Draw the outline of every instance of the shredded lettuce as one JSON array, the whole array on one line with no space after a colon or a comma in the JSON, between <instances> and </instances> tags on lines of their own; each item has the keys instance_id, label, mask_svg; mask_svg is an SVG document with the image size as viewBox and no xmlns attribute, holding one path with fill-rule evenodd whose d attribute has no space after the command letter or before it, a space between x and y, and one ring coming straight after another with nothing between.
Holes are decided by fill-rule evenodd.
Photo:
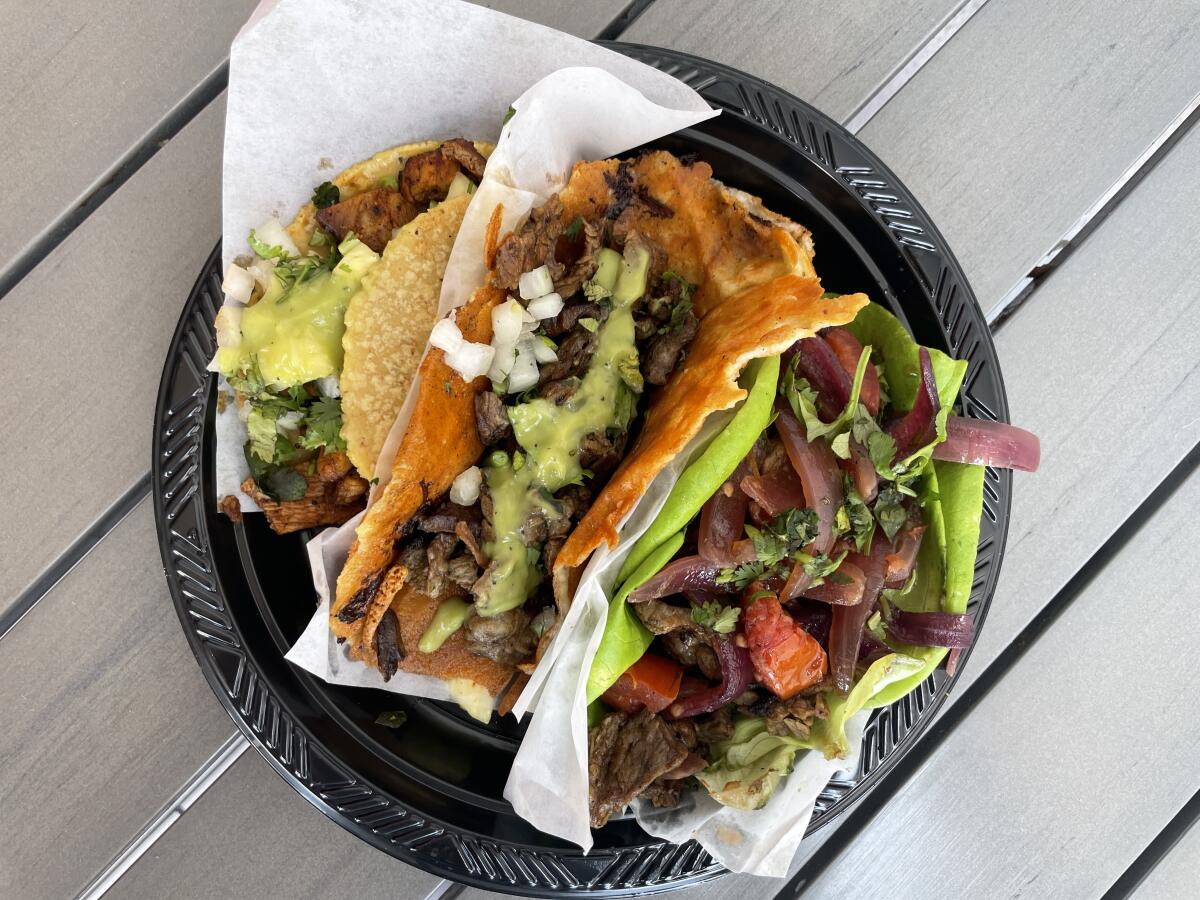
<instances>
[{"instance_id":1,"label":"shredded lettuce","mask_svg":"<svg viewBox=\"0 0 1200 900\"><path fill-rule=\"evenodd\" d=\"M805 742L797 738L769 735L764 719L746 716L737 718L732 736L727 740L713 743L709 749L713 762L696 776L713 798L724 805L747 810L759 809L767 803L778 785L792 771L795 754L806 746Z\"/></svg>"},{"instance_id":2,"label":"shredded lettuce","mask_svg":"<svg viewBox=\"0 0 1200 900\"><path fill-rule=\"evenodd\" d=\"M884 656L874 662L845 697L835 692L826 695L828 717L816 723L803 745L822 752L828 758L842 758L848 755L850 749L845 729L847 721L860 710L880 705L874 701L891 687L909 680L924 667L923 660L901 653L893 653Z\"/></svg>"}]
</instances>

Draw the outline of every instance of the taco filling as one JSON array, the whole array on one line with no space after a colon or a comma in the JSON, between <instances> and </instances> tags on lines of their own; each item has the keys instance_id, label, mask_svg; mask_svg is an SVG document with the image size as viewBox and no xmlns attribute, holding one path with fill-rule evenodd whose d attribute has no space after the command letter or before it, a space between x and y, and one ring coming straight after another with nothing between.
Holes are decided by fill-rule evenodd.
<instances>
[{"instance_id":1,"label":"taco filling","mask_svg":"<svg viewBox=\"0 0 1200 900\"><path fill-rule=\"evenodd\" d=\"M871 303L848 326L826 328L747 372L751 396L701 458L684 471L654 524L631 548L588 681L590 809L593 827L600 827L639 798L656 806L672 806L685 790L703 790L722 804L743 809L762 808L805 749L840 758L849 751L845 721L861 709L889 704L919 685L946 655L969 647L974 628L968 607L983 498L983 465L1036 468L1037 438L1011 426L976 422L951 415L967 364L916 344L892 314ZM987 433L989 447L964 436Z\"/></svg>"},{"instance_id":2,"label":"taco filling","mask_svg":"<svg viewBox=\"0 0 1200 900\"><path fill-rule=\"evenodd\" d=\"M218 351L211 367L225 376L248 434L244 450L250 473L241 489L260 505L276 533L344 522L363 508L374 463L390 423L405 395L435 315L442 272L466 205L484 171L485 158L472 143L459 139L389 150L316 187L311 202L286 229L274 218L248 234L253 256L241 257L228 267L222 287L227 299L217 316ZM236 498L224 498L222 508L235 517L241 515ZM354 321L366 322L369 340L354 334Z\"/></svg>"}]
</instances>

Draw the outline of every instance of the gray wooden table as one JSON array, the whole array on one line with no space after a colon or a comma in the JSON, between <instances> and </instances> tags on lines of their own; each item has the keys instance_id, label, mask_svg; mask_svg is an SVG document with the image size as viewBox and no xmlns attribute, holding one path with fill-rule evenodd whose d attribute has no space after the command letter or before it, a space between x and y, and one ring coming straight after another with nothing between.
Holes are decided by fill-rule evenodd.
<instances>
[{"instance_id":1,"label":"gray wooden table","mask_svg":"<svg viewBox=\"0 0 1200 900\"><path fill-rule=\"evenodd\" d=\"M980 645L938 720L902 765L842 819L804 843L791 882L732 877L680 894L687 900L770 897L1197 897L1200 887L1200 727L1194 704L1200 477L1200 135L1200 5L1194 0L862 0L573 1L503 0L488 5L589 38L598 35L686 50L768 78L848 124L895 170L928 209L962 262L994 329L1015 419L1042 436L1042 471L1018 478L1005 570ZM163 581L148 496L151 416L161 363L184 296L217 236L227 46L255 0L21 4L8 0L0 37L0 170L6 173L0 229L0 415L8 433L0 449L0 897L437 897L460 891L365 846L313 810L247 748L205 683L185 643Z\"/></svg>"}]
</instances>

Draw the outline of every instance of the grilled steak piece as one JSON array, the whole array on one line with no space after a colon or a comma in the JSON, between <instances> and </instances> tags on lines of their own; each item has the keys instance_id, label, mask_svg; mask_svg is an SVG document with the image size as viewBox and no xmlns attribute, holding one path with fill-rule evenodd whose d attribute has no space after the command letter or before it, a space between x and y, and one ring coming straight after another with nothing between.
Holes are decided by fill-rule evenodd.
<instances>
[{"instance_id":1,"label":"grilled steak piece","mask_svg":"<svg viewBox=\"0 0 1200 900\"><path fill-rule=\"evenodd\" d=\"M678 325L671 327L666 331L651 338L646 348L642 369L643 377L647 383L655 385L664 385L680 360L683 352L698 330L698 319L689 308L684 314Z\"/></svg>"},{"instance_id":2,"label":"grilled steak piece","mask_svg":"<svg viewBox=\"0 0 1200 900\"><path fill-rule=\"evenodd\" d=\"M562 275L562 267L554 258L555 245L565 226L561 220L562 203L556 193L539 207L532 210L527 221L504 240L497 249L493 265L493 285L510 291L517 289L520 275L544 264L548 266L552 279L559 279Z\"/></svg>"},{"instance_id":3,"label":"grilled steak piece","mask_svg":"<svg viewBox=\"0 0 1200 900\"><path fill-rule=\"evenodd\" d=\"M685 628L662 635L664 646L668 653L681 663L688 666L697 666L708 679L716 681L721 679L722 672L718 658L708 638L707 630Z\"/></svg>"},{"instance_id":4,"label":"grilled steak piece","mask_svg":"<svg viewBox=\"0 0 1200 900\"><path fill-rule=\"evenodd\" d=\"M688 757L688 750L673 729L658 716L646 710L632 716L617 711L611 714L589 732L589 797L592 828L603 827L611 817L623 811L631 801L662 775L675 769Z\"/></svg>"},{"instance_id":5,"label":"grilled steak piece","mask_svg":"<svg viewBox=\"0 0 1200 900\"><path fill-rule=\"evenodd\" d=\"M516 665L532 655L537 645L537 637L530 625L530 617L522 609L517 608L495 616L487 617L472 615L464 625L468 650L475 655L508 665Z\"/></svg>"},{"instance_id":6,"label":"grilled steak piece","mask_svg":"<svg viewBox=\"0 0 1200 900\"><path fill-rule=\"evenodd\" d=\"M494 391L485 391L475 396L475 412L477 428L480 440L485 447L493 446L511 434L511 425L504 403Z\"/></svg>"}]
</instances>

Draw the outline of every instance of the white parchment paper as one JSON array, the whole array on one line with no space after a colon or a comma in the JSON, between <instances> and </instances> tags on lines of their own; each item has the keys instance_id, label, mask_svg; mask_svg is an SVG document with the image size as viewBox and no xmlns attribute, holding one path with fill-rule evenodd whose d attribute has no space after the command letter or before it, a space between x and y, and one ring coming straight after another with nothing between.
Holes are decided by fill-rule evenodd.
<instances>
[{"instance_id":1,"label":"white parchment paper","mask_svg":"<svg viewBox=\"0 0 1200 900\"><path fill-rule=\"evenodd\" d=\"M576 159L611 156L716 114L693 90L660 71L570 35L457 0L409 0L385 3L359 0L270 0L256 9L231 46L223 173L223 266L248 250L247 232L276 214L286 223L308 201L314 186L373 153L402 143L458 137L496 142L509 104L523 109L505 131L513 136L495 166L489 164L489 185L475 194L448 271L443 307L459 306L482 279L481 234L496 200L504 198L507 229L535 202L554 191ZM239 488L248 473L242 451L246 432L231 403L217 419L216 496L238 495L244 511L258 508ZM544 77L565 67L588 67L539 90L530 90Z\"/></svg>"},{"instance_id":2,"label":"white parchment paper","mask_svg":"<svg viewBox=\"0 0 1200 900\"><path fill-rule=\"evenodd\" d=\"M247 230L275 214L286 221L306 202L313 186L362 158L399 143L458 136L499 142L452 251L441 298L442 313L464 303L483 278L482 233L496 203L504 203L503 232L563 184L574 160L611 156L714 115L696 94L671 77L576 38L455 0L415 0L391 5L348 0L288 0L261 4L233 43L225 145L223 262L245 251ZM656 480L623 529L621 545L593 556L563 626L518 702L519 714L538 707L504 793L518 811L537 827L588 848L586 677L602 633L613 579L629 548L656 515L689 455L685 453ZM807 825L817 794L837 769L854 766L866 714L860 713L846 727L855 755L832 764L811 753L804 756L766 809L750 813L728 809L701 795L673 811L637 809L638 820L651 833L676 842L695 837L723 864L736 871L783 876ZM310 541L308 552L321 605L286 658L329 682L451 700L451 691L440 679L400 672L385 684L377 670L347 658L331 638L326 621L337 578L361 516ZM240 495L245 510L255 506L237 487L247 474L242 454L245 432L231 405L218 417L217 496ZM410 415L415 385L384 447L377 470L385 476ZM725 420L716 416L690 449L701 445ZM500 135L500 122L510 102L519 112Z\"/></svg>"}]
</instances>

